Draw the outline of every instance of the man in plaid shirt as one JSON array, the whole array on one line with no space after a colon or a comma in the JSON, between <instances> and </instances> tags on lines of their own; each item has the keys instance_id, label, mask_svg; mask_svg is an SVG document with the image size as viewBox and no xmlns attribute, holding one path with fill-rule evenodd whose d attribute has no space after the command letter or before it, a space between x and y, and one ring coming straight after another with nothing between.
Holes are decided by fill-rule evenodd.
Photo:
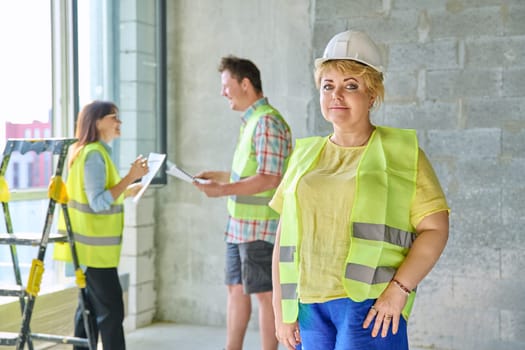
<instances>
[{"instance_id":1,"label":"man in plaid shirt","mask_svg":"<svg viewBox=\"0 0 525 350\"><path fill-rule=\"evenodd\" d=\"M228 205L229 217L225 237L227 246L226 253L225 282L228 288L226 350L241 350L245 334L251 313L251 293L256 296L259 306L259 323L262 346L262 350L277 350L278 344L275 334L275 327L272 303L272 285L271 264L273 248L278 222L278 214L267 206L285 171L292 147L290 128L277 110L270 105L263 94L259 70L251 61L231 56L222 58L219 68L221 75L222 93L229 101L231 109L242 112L241 120L242 124L231 172L217 171L207 171L199 173L196 177L211 180L205 183L193 183L209 197L228 196Z\"/></svg>"}]
</instances>

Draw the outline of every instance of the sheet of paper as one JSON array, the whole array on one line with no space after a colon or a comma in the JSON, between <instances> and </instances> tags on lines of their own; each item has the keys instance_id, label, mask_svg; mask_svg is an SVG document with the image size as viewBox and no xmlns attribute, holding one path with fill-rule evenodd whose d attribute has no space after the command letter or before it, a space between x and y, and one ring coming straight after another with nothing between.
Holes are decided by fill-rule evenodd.
<instances>
[{"instance_id":1,"label":"sheet of paper","mask_svg":"<svg viewBox=\"0 0 525 350\"><path fill-rule=\"evenodd\" d=\"M141 180L142 189L133 197L133 203L137 203L140 199L161 167L166 157L166 154L153 153L148 154L148 163L149 171Z\"/></svg>"},{"instance_id":2,"label":"sheet of paper","mask_svg":"<svg viewBox=\"0 0 525 350\"><path fill-rule=\"evenodd\" d=\"M189 183L193 183L195 181L202 183L207 183L210 181L209 180L197 178L192 175L175 164L169 161L167 161L168 168L166 171L167 174L175 177Z\"/></svg>"}]
</instances>

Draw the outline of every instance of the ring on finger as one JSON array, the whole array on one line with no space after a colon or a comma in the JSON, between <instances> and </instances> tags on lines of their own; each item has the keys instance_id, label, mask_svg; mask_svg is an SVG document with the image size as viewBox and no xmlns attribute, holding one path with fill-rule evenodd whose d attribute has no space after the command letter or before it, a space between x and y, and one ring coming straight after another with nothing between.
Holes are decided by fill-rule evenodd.
<instances>
[{"instance_id":1,"label":"ring on finger","mask_svg":"<svg viewBox=\"0 0 525 350\"><path fill-rule=\"evenodd\" d=\"M375 307L375 305L372 305L370 309L377 313L378 313L378 311Z\"/></svg>"},{"instance_id":2,"label":"ring on finger","mask_svg":"<svg viewBox=\"0 0 525 350\"><path fill-rule=\"evenodd\" d=\"M385 315L385 319L387 320L391 320L393 317L394 316L390 314L386 314L388 315Z\"/></svg>"}]
</instances>

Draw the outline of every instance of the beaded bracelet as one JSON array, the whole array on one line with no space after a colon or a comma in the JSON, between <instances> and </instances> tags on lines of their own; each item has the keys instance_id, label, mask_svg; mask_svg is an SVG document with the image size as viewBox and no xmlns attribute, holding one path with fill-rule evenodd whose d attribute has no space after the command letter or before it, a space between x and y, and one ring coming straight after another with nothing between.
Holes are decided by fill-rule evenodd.
<instances>
[{"instance_id":1,"label":"beaded bracelet","mask_svg":"<svg viewBox=\"0 0 525 350\"><path fill-rule=\"evenodd\" d=\"M402 283L395 279L392 279L392 282L402 290L405 294L410 295L411 291L405 286Z\"/></svg>"}]
</instances>

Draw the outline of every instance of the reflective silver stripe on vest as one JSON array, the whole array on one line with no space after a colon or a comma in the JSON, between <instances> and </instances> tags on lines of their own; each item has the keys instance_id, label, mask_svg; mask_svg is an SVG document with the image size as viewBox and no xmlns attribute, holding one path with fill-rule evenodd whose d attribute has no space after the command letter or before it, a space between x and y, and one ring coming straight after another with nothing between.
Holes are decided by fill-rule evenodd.
<instances>
[{"instance_id":1,"label":"reflective silver stripe on vest","mask_svg":"<svg viewBox=\"0 0 525 350\"><path fill-rule=\"evenodd\" d=\"M283 283L279 285L281 286L281 298L284 300L296 300L298 299L297 292L297 283Z\"/></svg>"},{"instance_id":2,"label":"reflective silver stripe on vest","mask_svg":"<svg viewBox=\"0 0 525 350\"><path fill-rule=\"evenodd\" d=\"M357 223L353 223L353 236L356 238L378 241L382 241L405 248L410 248L416 237L414 233L409 232L397 229L381 224Z\"/></svg>"},{"instance_id":3,"label":"reflective silver stripe on vest","mask_svg":"<svg viewBox=\"0 0 525 350\"><path fill-rule=\"evenodd\" d=\"M279 249L280 254L279 261L285 263L290 263L294 262L294 254L296 250L296 246L280 246Z\"/></svg>"},{"instance_id":4,"label":"reflective silver stripe on vest","mask_svg":"<svg viewBox=\"0 0 525 350\"><path fill-rule=\"evenodd\" d=\"M107 246L120 245L122 238L121 236L115 237L95 237L83 235L76 233L75 232L74 237L74 238L76 242L88 245L95 246Z\"/></svg>"},{"instance_id":5,"label":"reflective silver stripe on vest","mask_svg":"<svg viewBox=\"0 0 525 350\"><path fill-rule=\"evenodd\" d=\"M267 206L271 199L271 197L248 196L241 196L230 196L231 199L235 202L241 204L255 205L262 206Z\"/></svg>"},{"instance_id":6,"label":"reflective silver stripe on vest","mask_svg":"<svg viewBox=\"0 0 525 350\"><path fill-rule=\"evenodd\" d=\"M107 210L97 212L93 211L91 207L87 204L80 203L76 201L72 200L71 199L68 203L68 207L73 208L81 212L89 214L100 214L107 215L119 213L123 212L124 208L122 204L117 205L113 205Z\"/></svg>"},{"instance_id":7,"label":"reflective silver stripe on vest","mask_svg":"<svg viewBox=\"0 0 525 350\"><path fill-rule=\"evenodd\" d=\"M383 283L387 283L391 281L396 271L396 269L392 267L377 267L376 269L363 265L356 264L352 263L348 263L346 267L345 278L363 282L370 285Z\"/></svg>"}]
</instances>

